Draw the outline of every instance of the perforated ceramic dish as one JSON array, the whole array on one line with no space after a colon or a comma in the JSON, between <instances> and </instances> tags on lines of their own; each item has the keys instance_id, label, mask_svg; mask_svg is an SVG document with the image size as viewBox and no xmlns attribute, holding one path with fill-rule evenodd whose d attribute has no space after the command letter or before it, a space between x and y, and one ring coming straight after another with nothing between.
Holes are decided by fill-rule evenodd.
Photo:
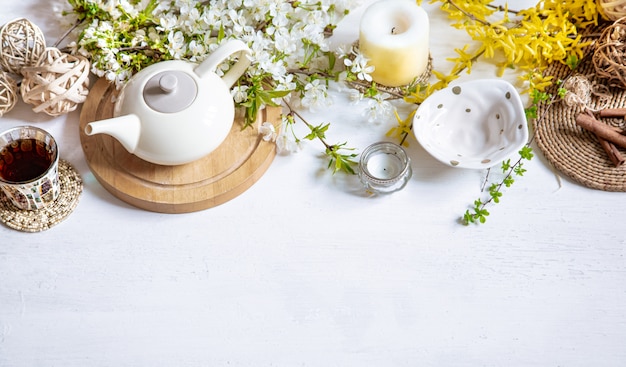
<instances>
[{"instance_id":1,"label":"perforated ceramic dish","mask_svg":"<svg viewBox=\"0 0 626 367\"><path fill-rule=\"evenodd\" d=\"M524 108L518 92L510 83L499 79L483 79L467 82L446 88L434 93L421 104L414 117L413 131L420 144L433 156L449 166L478 169L489 168L509 158L521 148L528 140L528 127L526 121Z\"/></svg>"}]
</instances>

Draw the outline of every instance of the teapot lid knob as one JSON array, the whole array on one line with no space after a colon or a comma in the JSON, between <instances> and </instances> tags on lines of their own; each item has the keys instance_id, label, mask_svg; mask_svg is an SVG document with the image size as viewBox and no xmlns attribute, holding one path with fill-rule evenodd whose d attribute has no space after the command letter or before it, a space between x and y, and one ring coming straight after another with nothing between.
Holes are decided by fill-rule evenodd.
<instances>
[{"instance_id":1,"label":"teapot lid knob","mask_svg":"<svg viewBox=\"0 0 626 367\"><path fill-rule=\"evenodd\" d=\"M164 113L175 113L183 110L190 106L195 99L197 94L197 87L196 83L192 77L183 71L174 70L172 71L164 71L155 75L147 81L143 91L143 96L146 103L149 107L156 111Z\"/></svg>"},{"instance_id":2,"label":"teapot lid knob","mask_svg":"<svg viewBox=\"0 0 626 367\"><path fill-rule=\"evenodd\" d=\"M166 73L159 78L159 86L163 92L167 93L171 93L175 91L177 87L178 81L177 76L172 73Z\"/></svg>"}]
</instances>

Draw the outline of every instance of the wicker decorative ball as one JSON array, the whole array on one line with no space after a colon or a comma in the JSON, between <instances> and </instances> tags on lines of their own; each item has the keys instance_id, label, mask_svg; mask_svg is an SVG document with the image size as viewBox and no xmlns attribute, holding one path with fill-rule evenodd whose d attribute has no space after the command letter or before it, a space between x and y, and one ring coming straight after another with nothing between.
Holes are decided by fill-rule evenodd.
<instances>
[{"instance_id":1,"label":"wicker decorative ball","mask_svg":"<svg viewBox=\"0 0 626 367\"><path fill-rule=\"evenodd\" d=\"M626 88L626 17L617 20L612 24L604 29L596 42L592 60L593 65L597 76L602 79L606 80L608 86L622 88Z\"/></svg>"},{"instance_id":2,"label":"wicker decorative ball","mask_svg":"<svg viewBox=\"0 0 626 367\"><path fill-rule=\"evenodd\" d=\"M39 27L24 18L20 18L7 23L0 28L0 40L1 44L0 51L0 63L5 71L11 72L15 74L20 74L21 69L26 66L31 66L35 65L46 48L45 38Z\"/></svg>"},{"instance_id":3,"label":"wicker decorative ball","mask_svg":"<svg viewBox=\"0 0 626 367\"><path fill-rule=\"evenodd\" d=\"M20 88L23 101L34 106L33 111L46 113L52 116L58 116L75 110L77 106L85 101L89 92L89 75L90 65L88 60L81 56L64 53L53 47L48 47L39 60L36 66L23 68L21 72L24 76Z\"/></svg>"},{"instance_id":4,"label":"wicker decorative ball","mask_svg":"<svg viewBox=\"0 0 626 367\"><path fill-rule=\"evenodd\" d=\"M597 0L600 6L602 15L607 19L614 21L625 16L626 16L626 0Z\"/></svg>"},{"instance_id":5,"label":"wicker decorative ball","mask_svg":"<svg viewBox=\"0 0 626 367\"><path fill-rule=\"evenodd\" d=\"M13 109L17 101L18 97L18 89L17 82L7 73L3 71L0 71L0 118L6 113Z\"/></svg>"}]
</instances>

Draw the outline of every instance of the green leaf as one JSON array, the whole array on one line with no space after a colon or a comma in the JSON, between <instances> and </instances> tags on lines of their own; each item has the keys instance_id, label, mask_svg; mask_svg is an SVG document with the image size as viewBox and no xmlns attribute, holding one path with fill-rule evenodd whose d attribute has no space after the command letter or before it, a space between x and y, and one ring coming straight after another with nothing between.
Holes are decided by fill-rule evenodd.
<instances>
[{"instance_id":1,"label":"green leaf","mask_svg":"<svg viewBox=\"0 0 626 367\"><path fill-rule=\"evenodd\" d=\"M579 65L581 60L576 56L578 55L569 55L566 61L566 65L572 70L575 70Z\"/></svg>"},{"instance_id":2,"label":"green leaf","mask_svg":"<svg viewBox=\"0 0 626 367\"><path fill-rule=\"evenodd\" d=\"M486 221L486 217L489 216L490 213L485 209L484 208L480 209L476 208L478 209L475 209L475 214L473 215L475 219L476 219L481 223L485 223Z\"/></svg>"},{"instance_id":3,"label":"green leaf","mask_svg":"<svg viewBox=\"0 0 626 367\"><path fill-rule=\"evenodd\" d=\"M538 107L535 105L533 105L525 109L525 113L527 121L529 121L537 118L538 114L537 115Z\"/></svg>"},{"instance_id":4,"label":"green leaf","mask_svg":"<svg viewBox=\"0 0 626 367\"><path fill-rule=\"evenodd\" d=\"M315 138L324 139L325 137L325 133L328 129L330 127L330 123L325 123L327 124L321 124L317 126L309 126L311 131L309 134L304 137L305 139L312 140L317 139Z\"/></svg>"},{"instance_id":5,"label":"green leaf","mask_svg":"<svg viewBox=\"0 0 626 367\"><path fill-rule=\"evenodd\" d=\"M469 209L464 213L463 218L463 223L464 225L468 225L471 223L475 223L475 221L474 216L470 213Z\"/></svg>"},{"instance_id":6,"label":"green leaf","mask_svg":"<svg viewBox=\"0 0 626 367\"><path fill-rule=\"evenodd\" d=\"M502 166L501 167L502 171L506 173L510 168L511 166L510 161L511 163L510 159L507 160L502 162Z\"/></svg>"},{"instance_id":7,"label":"green leaf","mask_svg":"<svg viewBox=\"0 0 626 367\"><path fill-rule=\"evenodd\" d=\"M333 174L341 171L342 172L350 174L357 174L352 167L357 164L356 160L354 158L358 155L355 153L346 154L339 152L342 150L346 150L351 151L355 149L351 148L345 148L346 142L341 144L331 145L326 148L326 155L330 157L328 166L329 170L333 166Z\"/></svg>"},{"instance_id":8,"label":"green leaf","mask_svg":"<svg viewBox=\"0 0 626 367\"><path fill-rule=\"evenodd\" d=\"M334 53L332 52L327 52L326 54L328 57L329 65L328 69L331 70L333 70L335 66L336 61L336 57Z\"/></svg>"},{"instance_id":9,"label":"green leaf","mask_svg":"<svg viewBox=\"0 0 626 367\"><path fill-rule=\"evenodd\" d=\"M499 190L499 185L495 183L492 183L489 188L489 192L490 196L496 203L499 202L499 197L503 196L502 195L502 194Z\"/></svg>"},{"instance_id":10,"label":"green leaf","mask_svg":"<svg viewBox=\"0 0 626 367\"><path fill-rule=\"evenodd\" d=\"M225 30L223 24L221 24L218 33L217 39L218 43L222 41L225 37Z\"/></svg>"},{"instance_id":11,"label":"green leaf","mask_svg":"<svg viewBox=\"0 0 626 367\"><path fill-rule=\"evenodd\" d=\"M534 157L533 150L530 146L526 145L524 146L523 146L519 152L520 155L523 159L530 160Z\"/></svg>"}]
</instances>

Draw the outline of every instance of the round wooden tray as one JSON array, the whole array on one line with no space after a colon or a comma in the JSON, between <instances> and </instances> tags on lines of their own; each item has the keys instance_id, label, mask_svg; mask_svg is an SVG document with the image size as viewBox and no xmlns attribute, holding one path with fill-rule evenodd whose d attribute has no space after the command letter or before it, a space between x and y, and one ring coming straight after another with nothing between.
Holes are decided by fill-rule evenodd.
<instances>
[{"instance_id":1,"label":"round wooden tray","mask_svg":"<svg viewBox=\"0 0 626 367\"><path fill-rule=\"evenodd\" d=\"M154 165L128 153L116 139L104 134L89 136L84 133L84 128L89 122L113 117L113 99L117 93L116 88L104 79L99 79L91 89L88 97L82 108L79 126L81 144L88 164L95 177L114 196L134 206L151 211L165 213L184 213L202 210L222 204L241 194L256 182L265 172L275 157L275 143L262 140L256 125L245 129L241 118L236 118L230 133L222 144L210 154L201 159L185 165L171 166ZM279 128L281 111L279 107L265 108L259 115L258 121L267 121Z\"/></svg>"}]
</instances>

